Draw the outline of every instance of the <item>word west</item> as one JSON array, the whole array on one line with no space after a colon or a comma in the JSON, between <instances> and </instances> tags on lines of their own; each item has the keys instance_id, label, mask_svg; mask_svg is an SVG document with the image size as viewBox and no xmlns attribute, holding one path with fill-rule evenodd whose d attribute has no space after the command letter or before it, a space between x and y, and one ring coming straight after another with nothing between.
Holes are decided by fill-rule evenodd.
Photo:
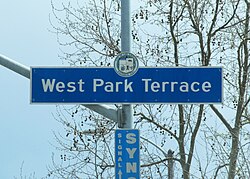
<instances>
[{"instance_id":1,"label":"word west","mask_svg":"<svg viewBox=\"0 0 250 179\"><path fill-rule=\"evenodd\" d=\"M173 93L176 92L187 93L191 92L195 93L199 92L203 92L207 93L211 91L212 86L209 81L201 82L194 81L192 82L180 81L182 82L172 81L165 81L161 82L155 81L149 78L147 79L141 79L141 84L135 84L127 79L120 81L113 82L109 81L105 81L99 78L97 79L93 79L88 85L82 78L77 81L70 81L66 82L53 79L41 79L42 88L44 93L56 92L61 93L66 92L71 93L78 92L83 93L86 91L85 86L90 86L91 91L95 93L102 91L109 93L115 93L124 92L133 93L136 85L142 86L145 93L152 92L152 93L165 92L169 92Z\"/></svg>"},{"instance_id":2,"label":"word west","mask_svg":"<svg viewBox=\"0 0 250 179\"><path fill-rule=\"evenodd\" d=\"M116 133L116 144L115 148L116 156L116 179L124 179L122 178L131 179L139 179L140 174L139 167L140 169L139 154L139 149L140 151L139 144L139 133L137 134L131 131L127 132L126 133L124 129L123 131Z\"/></svg>"}]
</instances>

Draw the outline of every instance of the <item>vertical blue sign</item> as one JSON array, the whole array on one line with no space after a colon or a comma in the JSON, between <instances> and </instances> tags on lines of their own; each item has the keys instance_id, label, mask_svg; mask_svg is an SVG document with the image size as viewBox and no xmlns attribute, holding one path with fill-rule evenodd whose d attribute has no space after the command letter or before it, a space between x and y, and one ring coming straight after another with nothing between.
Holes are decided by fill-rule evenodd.
<instances>
[{"instance_id":1,"label":"vertical blue sign","mask_svg":"<svg viewBox=\"0 0 250 179\"><path fill-rule=\"evenodd\" d=\"M140 144L139 137L140 139L139 130L135 129L117 129L115 132L115 179L140 179Z\"/></svg>"}]
</instances>

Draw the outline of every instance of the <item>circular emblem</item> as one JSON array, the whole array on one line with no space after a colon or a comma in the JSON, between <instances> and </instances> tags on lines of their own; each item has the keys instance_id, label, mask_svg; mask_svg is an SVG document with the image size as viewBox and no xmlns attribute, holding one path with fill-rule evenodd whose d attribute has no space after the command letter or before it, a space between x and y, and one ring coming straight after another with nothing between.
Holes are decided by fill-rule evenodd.
<instances>
[{"instance_id":1,"label":"circular emblem","mask_svg":"<svg viewBox=\"0 0 250 179\"><path fill-rule=\"evenodd\" d=\"M120 53L115 59L114 64L114 68L117 74L123 77L129 77L134 75L137 71L139 66L138 61L138 59L131 53Z\"/></svg>"}]
</instances>

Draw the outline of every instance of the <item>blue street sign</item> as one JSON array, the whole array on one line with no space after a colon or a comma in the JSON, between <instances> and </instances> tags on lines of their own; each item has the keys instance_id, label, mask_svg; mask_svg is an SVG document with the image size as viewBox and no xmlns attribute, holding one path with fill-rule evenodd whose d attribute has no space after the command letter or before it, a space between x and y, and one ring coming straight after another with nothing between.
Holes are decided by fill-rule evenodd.
<instances>
[{"instance_id":1,"label":"blue street sign","mask_svg":"<svg viewBox=\"0 0 250 179\"><path fill-rule=\"evenodd\" d=\"M140 139L139 130L135 129L117 129L115 132L115 179L140 179Z\"/></svg>"},{"instance_id":2,"label":"blue street sign","mask_svg":"<svg viewBox=\"0 0 250 179\"><path fill-rule=\"evenodd\" d=\"M87 104L108 103L222 103L222 68L218 67L213 68L207 67L202 67L196 68L139 68L136 74L130 77L123 77L117 74L113 68L31 68L31 103L83 103Z\"/></svg>"}]
</instances>

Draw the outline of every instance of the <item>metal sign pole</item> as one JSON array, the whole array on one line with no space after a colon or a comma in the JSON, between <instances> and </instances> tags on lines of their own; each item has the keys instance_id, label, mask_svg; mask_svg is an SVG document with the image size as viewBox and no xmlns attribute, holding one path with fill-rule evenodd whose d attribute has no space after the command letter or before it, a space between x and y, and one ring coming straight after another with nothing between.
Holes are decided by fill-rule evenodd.
<instances>
[{"instance_id":1,"label":"metal sign pole","mask_svg":"<svg viewBox=\"0 0 250 179\"><path fill-rule=\"evenodd\" d=\"M131 0L121 0L121 51L124 52L131 52L131 38L132 34L131 33L131 15L130 4ZM123 104L122 107L122 111L121 116L123 124L118 127L132 129L133 119L133 109L131 104Z\"/></svg>"},{"instance_id":2,"label":"metal sign pole","mask_svg":"<svg viewBox=\"0 0 250 179\"><path fill-rule=\"evenodd\" d=\"M118 112L118 127L123 129L115 130L115 178L120 179L127 178L140 179L140 142L139 138L140 138L139 130L133 129L133 109L132 104L122 104L122 108ZM130 4L131 0L121 0L121 49L122 53L131 53L131 19Z\"/></svg>"}]
</instances>

